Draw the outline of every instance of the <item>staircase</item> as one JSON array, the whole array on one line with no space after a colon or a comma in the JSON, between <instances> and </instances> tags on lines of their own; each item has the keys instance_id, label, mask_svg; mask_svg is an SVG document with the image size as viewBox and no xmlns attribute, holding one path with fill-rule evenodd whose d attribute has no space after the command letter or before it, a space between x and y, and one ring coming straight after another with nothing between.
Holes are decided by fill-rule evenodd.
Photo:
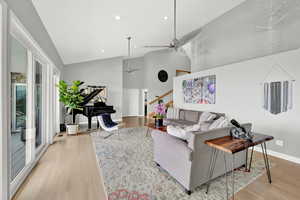
<instances>
[{"instance_id":1,"label":"staircase","mask_svg":"<svg viewBox=\"0 0 300 200\"><path fill-rule=\"evenodd\" d=\"M156 98L147 104L152 105L154 105L152 104L158 103L159 100L163 100L167 97L171 97L169 101L166 103L165 104L167 108L170 107L174 106L173 105L173 99L172 97L173 93L173 89L169 91ZM148 118L152 118L155 114L155 112L152 112L148 114Z\"/></svg>"},{"instance_id":2,"label":"staircase","mask_svg":"<svg viewBox=\"0 0 300 200\"><path fill-rule=\"evenodd\" d=\"M159 100L164 100L165 104L167 108L172 107L173 107L173 89L157 97L153 100L148 103L148 105L152 105L156 103L158 103ZM190 71L180 70L176 70L176 76L180 76L183 75L192 73ZM152 119L155 114L155 112L150 112L147 117Z\"/></svg>"}]
</instances>

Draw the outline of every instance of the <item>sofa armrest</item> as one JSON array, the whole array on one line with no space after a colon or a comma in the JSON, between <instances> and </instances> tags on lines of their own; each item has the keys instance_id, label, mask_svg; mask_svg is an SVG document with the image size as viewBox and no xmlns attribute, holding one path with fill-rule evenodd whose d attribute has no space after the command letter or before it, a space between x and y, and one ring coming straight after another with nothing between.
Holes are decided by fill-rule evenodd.
<instances>
[{"instance_id":1,"label":"sofa armrest","mask_svg":"<svg viewBox=\"0 0 300 200\"><path fill-rule=\"evenodd\" d=\"M188 143L185 141L170 135L166 133L162 133L159 131L152 131L151 134L152 137L154 142L155 150L161 153L165 152L169 152L175 154L180 157L182 156L183 158L187 156L190 161L191 157L192 149L191 150L188 146Z\"/></svg>"},{"instance_id":2,"label":"sofa armrest","mask_svg":"<svg viewBox=\"0 0 300 200\"><path fill-rule=\"evenodd\" d=\"M187 142L185 141L170 135L166 133L162 133L158 131L154 130L151 133L154 144L154 161L158 164L165 170L183 186L188 190L190 190L191 179L192 157L193 152L188 146Z\"/></svg>"}]
</instances>

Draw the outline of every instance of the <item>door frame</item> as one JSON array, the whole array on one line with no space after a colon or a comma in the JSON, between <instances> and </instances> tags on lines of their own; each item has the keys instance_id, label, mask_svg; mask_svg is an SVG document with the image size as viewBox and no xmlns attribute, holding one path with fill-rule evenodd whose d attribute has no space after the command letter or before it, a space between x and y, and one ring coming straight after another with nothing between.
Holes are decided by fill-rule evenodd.
<instances>
[{"instance_id":1,"label":"door frame","mask_svg":"<svg viewBox=\"0 0 300 200\"><path fill-rule=\"evenodd\" d=\"M147 92L147 101L148 99L149 101L148 97L149 97L148 93L148 89L143 89L141 90L142 92L142 105L141 103L142 107L142 112L141 116L145 116L145 92ZM148 107L148 100L147 102L147 111L149 111ZM150 112L147 112L147 116L149 113Z\"/></svg>"},{"instance_id":2,"label":"door frame","mask_svg":"<svg viewBox=\"0 0 300 200\"><path fill-rule=\"evenodd\" d=\"M7 51L8 43L7 39L8 29L8 8L6 3L4 0L0 0L0 49L0 96L1 94L0 103L0 178L1 176L0 183L0 199L5 200L10 200L9 188L10 190L9 177L9 150L8 152L9 147L8 145L9 139L8 137L10 132L9 129L9 106L7 106L9 102L8 77L8 56Z\"/></svg>"},{"instance_id":3,"label":"door frame","mask_svg":"<svg viewBox=\"0 0 300 200\"><path fill-rule=\"evenodd\" d=\"M42 70L42 85L41 89L42 89L41 111L42 115L41 116L42 120L41 129L41 143L39 147L37 149L35 146L35 155L38 156L42 151L45 147L47 139L48 133L47 124L48 126L48 119L47 115L49 111L47 108L47 102L48 96L46 92L47 90L48 77L47 74L48 66L45 61L35 54L33 54L32 58L33 62L32 60L33 65L30 67L33 67L33 80L32 78L33 85L33 89L32 87L34 97L33 104L34 109L33 110L34 112L33 119L32 118L34 124L33 126L36 132L35 120L36 114L36 108L35 104L36 96L35 96L37 92L35 89L35 81L36 76L35 75L36 71L36 67L35 63L36 61L40 63ZM36 141L35 133L34 134L34 145Z\"/></svg>"}]
</instances>

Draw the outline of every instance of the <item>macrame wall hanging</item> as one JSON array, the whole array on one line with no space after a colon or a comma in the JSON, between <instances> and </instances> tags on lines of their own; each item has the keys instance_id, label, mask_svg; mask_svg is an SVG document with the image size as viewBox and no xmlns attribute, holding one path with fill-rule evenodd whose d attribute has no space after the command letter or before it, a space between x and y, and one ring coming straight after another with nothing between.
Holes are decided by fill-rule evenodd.
<instances>
[{"instance_id":1,"label":"macrame wall hanging","mask_svg":"<svg viewBox=\"0 0 300 200\"><path fill-rule=\"evenodd\" d=\"M274 65L264 80L262 86L263 84L263 108L273 114L276 115L287 111L293 109L293 105L294 85L295 79L283 68L279 65ZM276 70L284 75L289 78L283 79L279 79L275 81L272 81L269 79Z\"/></svg>"},{"instance_id":2,"label":"macrame wall hanging","mask_svg":"<svg viewBox=\"0 0 300 200\"><path fill-rule=\"evenodd\" d=\"M293 109L293 92L295 79L293 77L285 68L276 62L274 58L272 58L273 65L271 69L264 79L262 83L263 87L263 108L273 114L276 115L287 111ZM279 45L280 40L274 41L274 29L278 24L282 24L288 16L288 10L286 10L287 5L287 1L284 0L280 2L278 7L274 8L273 0L270 0L269 8L266 9L269 10L269 14L266 27L257 26L257 28L265 30L269 33L270 37L270 51L272 55L274 52L274 46ZM277 76L273 76L275 72L277 72Z\"/></svg>"}]
</instances>

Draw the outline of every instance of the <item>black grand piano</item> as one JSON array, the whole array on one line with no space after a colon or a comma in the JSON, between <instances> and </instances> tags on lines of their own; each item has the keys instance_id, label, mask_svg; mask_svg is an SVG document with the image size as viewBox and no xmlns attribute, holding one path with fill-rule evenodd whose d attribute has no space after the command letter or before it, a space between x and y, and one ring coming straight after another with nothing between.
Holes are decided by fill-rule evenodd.
<instances>
[{"instance_id":1,"label":"black grand piano","mask_svg":"<svg viewBox=\"0 0 300 200\"><path fill-rule=\"evenodd\" d=\"M100 93L107 88L103 86L91 86L89 85L85 88L80 90L81 95L84 97L83 101L80 105L82 108L82 110L77 110L76 108L73 112L73 123L75 123L76 116L77 114L81 114L87 117L88 119L88 129L91 129L92 117L98 116L102 114L111 114L116 112L113 107L114 106L107 106L105 97L101 96ZM99 124L97 119L97 128L99 128Z\"/></svg>"}]
</instances>

